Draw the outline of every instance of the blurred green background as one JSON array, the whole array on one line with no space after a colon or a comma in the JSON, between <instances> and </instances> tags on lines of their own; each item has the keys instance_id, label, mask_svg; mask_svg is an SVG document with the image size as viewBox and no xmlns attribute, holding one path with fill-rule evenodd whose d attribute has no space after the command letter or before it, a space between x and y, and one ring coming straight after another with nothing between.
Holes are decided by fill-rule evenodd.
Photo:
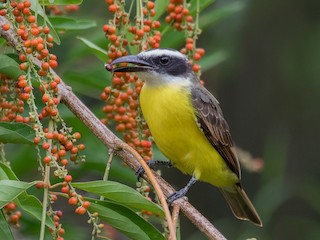
<instances>
[{"instance_id":1,"label":"blurred green background","mask_svg":"<svg viewBox=\"0 0 320 240\"><path fill-rule=\"evenodd\" d=\"M249 238L266 239L320 239L320 168L317 145L320 141L320 128L318 124L320 117L319 105L320 101L320 1L308 0L303 1L291 0L268 1L230 0L217 0L201 13L200 24L204 29L197 45L206 49L206 56L202 62L204 71L202 77L205 81L207 87L219 100L236 144L254 155L264 159L264 169L259 173L251 173L243 170L243 184L264 222L263 228L235 219L221 195L215 188L203 183L199 183L191 189L188 195L190 202L197 208L229 239L245 239ZM107 42L103 34L102 27L110 16L104 1L87 1L83 2L76 16L97 21L97 27L76 33L65 33L62 37L62 44L54 49L60 63L58 71L66 83L70 85L77 95L100 117L103 104L98 97L110 79L110 74L104 70L104 64L95 58L75 36L82 36L106 49ZM77 180L102 178L107 150L67 109L62 108L63 115L68 123L83 134L82 140L86 145L87 162L70 171ZM61 221L66 229L66 239L87 239L91 234L85 217L75 216L63 198L60 207L64 209L65 215ZM13 168L22 179L32 179L36 171L36 162L27 166L20 161L35 158L27 147L23 147L7 158L14 160ZM126 183L134 184L135 177L131 170L122 167L120 161L115 161L111 171L111 178ZM181 216L181 239L207 239L185 217ZM162 169L163 176L177 188L184 186L190 178L173 169ZM165 36L161 47L182 48L182 36L169 40ZM33 229L24 229L22 224L22 234L28 235ZM70 216L74 218L70 225Z\"/></svg>"}]
</instances>

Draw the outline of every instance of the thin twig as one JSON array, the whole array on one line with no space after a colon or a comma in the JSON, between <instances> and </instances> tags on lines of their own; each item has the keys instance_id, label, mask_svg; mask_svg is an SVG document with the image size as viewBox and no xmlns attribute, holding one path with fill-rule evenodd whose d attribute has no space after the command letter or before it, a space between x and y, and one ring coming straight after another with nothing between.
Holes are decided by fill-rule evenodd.
<instances>
[{"instance_id":1,"label":"thin twig","mask_svg":"<svg viewBox=\"0 0 320 240\"><path fill-rule=\"evenodd\" d=\"M59 91L62 100L69 109L92 131L92 133L98 137L104 145L113 150L120 156L127 165L135 171L140 167L139 160L141 158L137 152L121 140L109 129L104 125L101 122L75 95L67 85L62 80L59 86ZM210 239L222 240L226 239L204 216L188 202L184 199L179 199L174 202L179 205L181 210L192 223ZM162 178L155 174L151 174L156 180L156 181L161 187L165 196L170 196L174 191L171 185ZM15 47L17 46L17 41L15 40L15 36L11 29L7 31L3 31L0 27L0 33L7 41L11 45ZM5 18L6 17L0 16L0 25L10 22ZM149 176L151 170L143 164L145 171L144 177ZM146 178L149 182L150 179ZM142 160L141 163L145 161Z\"/></svg>"}]
</instances>

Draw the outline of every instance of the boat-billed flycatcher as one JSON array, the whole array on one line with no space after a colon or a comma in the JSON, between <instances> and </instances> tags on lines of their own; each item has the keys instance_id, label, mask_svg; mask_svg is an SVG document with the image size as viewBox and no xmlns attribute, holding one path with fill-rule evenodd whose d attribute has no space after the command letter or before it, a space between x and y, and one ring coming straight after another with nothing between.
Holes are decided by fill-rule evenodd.
<instances>
[{"instance_id":1,"label":"boat-billed flycatcher","mask_svg":"<svg viewBox=\"0 0 320 240\"><path fill-rule=\"evenodd\" d=\"M199 180L209 183L219 188L229 205L234 215L238 218L244 220L249 220L262 227L261 219L244 191L240 182L241 175L239 163L227 122L224 118L218 102L214 96L205 88L201 85L185 55L175 50L167 49L153 49L139 54L120 57L107 66L108 70L115 72L136 72L145 83L140 94L140 102L142 111L157 146L173 165L183 172L193 176L187 186L169 197L168 201L171 202L185 195L192 184Z\"/></svg>"}]
</instances>

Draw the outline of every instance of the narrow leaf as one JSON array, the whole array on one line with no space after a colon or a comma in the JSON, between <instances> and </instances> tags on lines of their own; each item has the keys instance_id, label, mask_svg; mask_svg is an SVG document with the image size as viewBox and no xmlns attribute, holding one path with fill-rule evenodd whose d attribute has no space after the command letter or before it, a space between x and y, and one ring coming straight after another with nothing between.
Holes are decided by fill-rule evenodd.
<instances>
[{"instance_id":1,"label":"narrow leaf","mask_svg":"<svg viewBox=\"0 0 320 240\"><path fill-rule=\"evenodd\" d=\"M2 209L0 211L0 236L5 237L6 240L14 240L14 238L10 228L7 221L6 220L5 216Z\"/></svg>"},{"instance_id":2,"label":"narrow leaf","mask_svg":"<svg viewBox=\"0 0 320 240\"><path fill-rule=\"evenodd\" d=\"M231 3L216 9L211 12L208 12L201 15L199 20L200 28L202 29L209 28L207 27L212 28L214 24L215 24L220 21L229 16L231 16L235 13L241 11L244 7L244 3L242 2L237 1L235 2L231 2Z\"/></svg>"},{"instance_id":3,"label":"narrow leaf","mask_svg":"<svg viewBox=\"0 0 320 240\"><path fill-rule=\"evenodd\" d=\"M39 199L34 196L26 194L21 194L15 201L19 207L20 207L29 214L35 218L40 221L42 221L42 204L39 200ZM55 227L54 223L51 218L47 215L46 218L46 225L50 228L54 229Z\"/></svg>"},{"instance_id":4,"label":"narrow leaf","mask_svg":"<svg viewBox=\"0 0 320 240\"><path fill-rule=\"evenodd\" d=\"M35 184L37 182L29 182L31 183L13 180L0 180L0 208L4 207L6 204L12 201L22 193L23 193L29 188Z\"/></svg>"},{"instance_id":5,"label":"narrow leaf","mask_svg":"<svg viewBox=\"0 0 320 240\"><path fill-rule=\"evenodd\" d=\"M33 144L33 140L35 136L34 130L29 125L22 123L15 123L17 122L10 123L0 122L0 142L7 143L28 144Z\"/></svg>"},{"instance_id":6,"label":"narrow leaf","mask_svg":"<svg viewBox=\"0 0 320 240\"><path fill-rule=\"evenodd\" d=\"M19 65L15 60L8 56L4 54L0 54L0 73L5 75L14 79L17 79L20 75L24 74L23 73L20 69Z\"/></svg>"},{"instance_id":7,"label":"narrow leaf","mask_svg":"<svg viewBox=\"0 0 320 240\"><path fill-rule=\"evenodd\" d=\"M77 19L69 17L59 16L53 16L48 18L54 28L58 31L63 30L61 31L70 30L82 30L94 27L96 27L96 22L92 20Z\"/></svg>"},{"instance_id":8,"label":"narrow leaf","mask_svg":"<svg viewBox=\"0 0 320 240\"><path fill-rule=\"evenodd\" d=\"M25 192L22 192L19 196L19 197L14 200L17 204L19 206L26 212L40 221L42 221L42 205L41 203L35 196L29 195ZM19 181L15 174L11 169L11 168L4 164L5 163L0 162L0 180L6 180L10 179L11 180L15 180ZM46 225L51 228L54 228L55 226L51 218L47 215L46 221Z\"/></svg>"},{"instance_id":9,"label":"narrow leaf","mask_svg":"<svg viewBox=\"0 0 320 240\"><path fill-rule=\"evenodd\" d=\"M212 4L216 1L214 0L200 0L202 1L197 0L191 0L190 3L191 5L189 9L191 15L195 15L196 14L197 6L197 2L199 1L199 10L200 12L210 5L211 4Z\"/></svg>"},{"instance_id":10,"label":"narrow leaf","mask_svg":"<svg viewBox=\"0 0 320 240\"><path fill-rule=\"evenodd\" d=\"M104 201L105 202L98 201L97 200L98 204L92 202L89 208L90 212L98 212L101 219L112 226L117 229L131 239L136 240L151 240L155 239L160 240L164 239L164 237L154 226L149 223L144 219L127 208L123 206L108 202Z\"/></svg>"},{"instance_id":11,"label":"narrow leaf","mask_svg":"<svg viewBox=\"0 0 320 240\"><path fill-rule=\"evenodd\" d=\"M161 207L151 201L148 200L143 196L135 190L123 184L117 182L109 181L104 181L97 181L78 183L73 183L72 185L77 188L93 193L103 196L118 203L130 208L142 210L146 210L159 215L164 216L163 211Z\"/></svg>"},{"instance_id":12,"label":"narrow leaf","mask_svg":"<svg viewBox=\"0 0 320 240\"><path fill-rule=\"evenodd\" d=\"M106 51L93 43L90 41L86 39L81 37L76 37L80 40L89 48L92 53L96 55L97 58L101 60L101 61L105 63L106 62L110 59L109 58Z\"/></svg>"},{"instance_id":13,"label":"narrow leaf","mask_svg":"<svg viewBox=\"0 0 320 240\"><path fill-rule=\"evenodd\" d=\"M153 18L153 20L156 20L160 18L166 11L166 9L168 5L170 2L170 0L156 0L155 3L155 10L156 14Z\"/></svg>"},{"instance_id":14,"label":"narrow leaf","mask_svg":"<svg viewBox=\"0 0 320 240\"><path fill-rule=\"evenodd\" d=\"M216 66L221 63L227 59L227 54L225 51L221 50L210 54L206 54L205 56L200 62L201 67L202 71L206 71L215 66Z\"/></svg>"}]
</instances>

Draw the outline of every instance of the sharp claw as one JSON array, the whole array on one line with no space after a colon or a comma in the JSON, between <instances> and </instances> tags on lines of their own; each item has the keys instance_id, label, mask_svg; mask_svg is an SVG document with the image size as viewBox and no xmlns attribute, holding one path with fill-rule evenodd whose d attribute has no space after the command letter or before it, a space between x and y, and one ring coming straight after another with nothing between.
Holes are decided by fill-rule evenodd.
<instances>
[{"instance_id":1,"label":"sharp claw","mask_svg":"<svg viewBox=\"0 0 320 240\"><path fill-rule=\"evenodd\" d=\"M167 198L167 202L169 205L170 206L172 205L174 201L185 196L186 192L184 191L180 191L182 190L184 189L182 189L180 190L175 192Z\"/></svg>"},{"instance_id":2,"label":"sharp claw","mask_svg":"<svg viewBox=\"0 0 320 240\"><path fill-rule=\"evenodd\" d=\"M145 172L142 166L140 166L136 172L135 174L137 177L137 179L140 183L140 179L144 173Z\"/></svg>"}]
</instances>

